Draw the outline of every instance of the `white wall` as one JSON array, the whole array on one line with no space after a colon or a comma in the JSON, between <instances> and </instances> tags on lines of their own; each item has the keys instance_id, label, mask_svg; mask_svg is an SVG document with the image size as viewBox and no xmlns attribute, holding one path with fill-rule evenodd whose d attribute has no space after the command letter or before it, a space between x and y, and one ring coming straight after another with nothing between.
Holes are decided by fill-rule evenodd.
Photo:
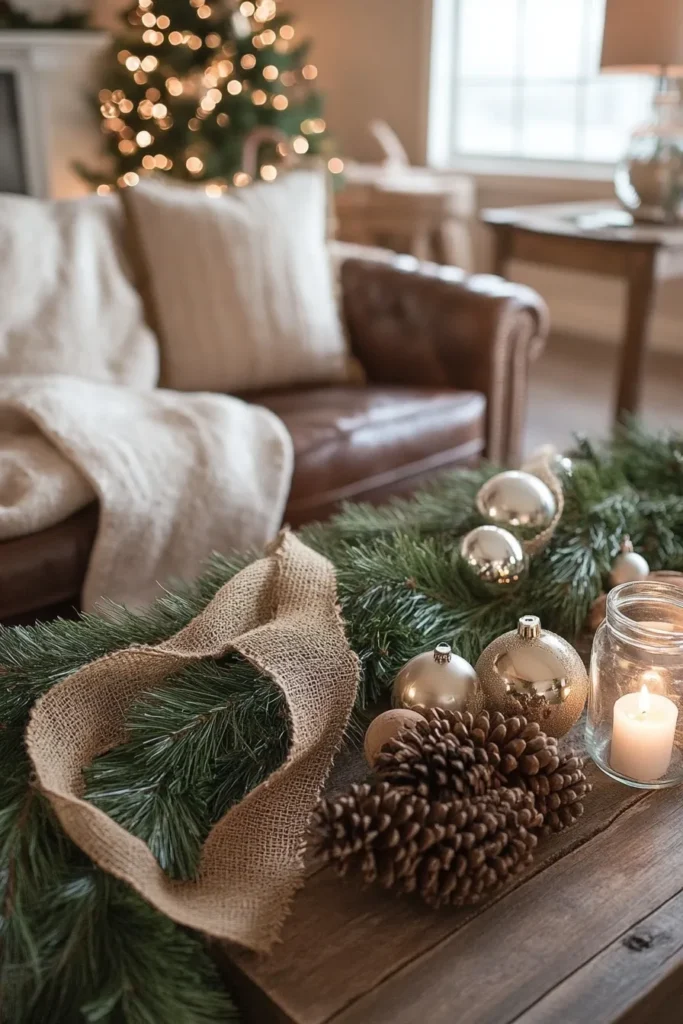
<instances>
[{"instance_id":1,"label":"white wall","mask_svg":"<svg viewBox=\"0 0 683 1024\"><path fill-rule=\"evenodd\" d=\"M282 6L296 17L296 29L313 40L311 59L319 68L319 86L327 95L327 120L343 155L365 161L377 160L379 153L376 144L367 131L367 125L374 117L386 120L400 136L412 160L420 164L426 157L429 54L431 27L431 0L285 0Z\"/></svg>"}]
</instances>

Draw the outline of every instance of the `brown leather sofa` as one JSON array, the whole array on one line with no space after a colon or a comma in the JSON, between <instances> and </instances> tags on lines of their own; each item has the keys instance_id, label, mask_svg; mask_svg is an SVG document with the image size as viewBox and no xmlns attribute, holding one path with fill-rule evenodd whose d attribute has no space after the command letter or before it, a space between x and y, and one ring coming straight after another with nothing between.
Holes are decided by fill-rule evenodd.
<instances>
[{"instance_id":1,"label":"brown leather sofa","mask_svg":"<svg viewBox=\"0 0 683 1024\"><path fill-rule=\"evenodd\" d=\"M546 306L534 291L488 275L468 276L457 269L376 254L372 259L347 258L341 263L340 274L344 315L351 349L365 371L366 384L253 394L245 397L271 408L286 424L294 441L295 469L285 520L294 526L329 516L342 500L382 501L391 495L409 492L437 471L475 463L484 455L497 462L514 464L519 459L529 364L542 350L548 325ZM76 605L97 525L97 505L92 505L60 524L36 534L0 543L0 622L29 622L71 612Z\"/></svg>"}]
</instances>

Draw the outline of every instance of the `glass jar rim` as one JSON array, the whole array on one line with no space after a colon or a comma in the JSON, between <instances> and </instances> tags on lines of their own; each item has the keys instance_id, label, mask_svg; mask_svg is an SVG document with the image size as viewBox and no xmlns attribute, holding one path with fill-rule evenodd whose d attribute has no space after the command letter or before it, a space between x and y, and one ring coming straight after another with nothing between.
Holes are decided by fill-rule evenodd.
<instances>
[{"instance_id":1,"label":"glass jar rim","mask_svg":"<svg viewBox=\"0 0 683 1024\"><path fill-rule=\"evenodd\" d=\"M674 585L658 581L643 580L620 584L609 592L607 599L607 623L628 641L653 648L683 648L683 589ZM637 601L644 602L650 601L653 606L652 622L656 623L657 619L656 610L666 605L675 606L681 613L680 627L664 631L649 621L642 622L628 615L626 609L628 605Z\"/></svg>"}]
</instances>

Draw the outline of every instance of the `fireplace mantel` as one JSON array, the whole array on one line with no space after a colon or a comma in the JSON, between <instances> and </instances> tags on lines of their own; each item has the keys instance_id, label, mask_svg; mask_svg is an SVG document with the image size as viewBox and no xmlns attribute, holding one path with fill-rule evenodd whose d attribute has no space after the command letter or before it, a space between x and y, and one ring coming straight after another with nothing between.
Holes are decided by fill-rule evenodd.
<instances>
[{"instance_id":1,"label":"fireplace mantel","mask_svg":"<svg viewBox=\"0 0 683 1024\"><path fill-rule=\"evenodd\" d=\"M9 72L14 77L22 155L28 193L40 197L60 197L77 195L87 190L72 167L75 160L96 164L98 160L100 136L97 120L88 102L88 94L97 91L96 64L108 44L108 34L98 31L0 30L0 73Z\"/></svg>"}]
</instances>

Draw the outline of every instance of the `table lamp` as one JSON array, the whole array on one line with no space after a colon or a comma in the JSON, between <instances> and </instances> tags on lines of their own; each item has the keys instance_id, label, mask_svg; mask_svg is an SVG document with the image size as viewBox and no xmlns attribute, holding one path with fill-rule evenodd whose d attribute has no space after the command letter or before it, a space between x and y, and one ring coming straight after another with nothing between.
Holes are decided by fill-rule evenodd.
<instances>
[{"instance_id":1,"label":"table lamp","mask_svg":"<svg viewBox=\"0 0 683 1024\"><path fill-rule=\"evenodd\" d=\"M615 170L615 186L618 198L636 219L668 223L683 223L683 116L676 78L683 77L683 0L607 0L601 63L601 71L657 75L659 83L654 103L653 120L634 129L627 152Z\"/></svg>"}]
</instances>

